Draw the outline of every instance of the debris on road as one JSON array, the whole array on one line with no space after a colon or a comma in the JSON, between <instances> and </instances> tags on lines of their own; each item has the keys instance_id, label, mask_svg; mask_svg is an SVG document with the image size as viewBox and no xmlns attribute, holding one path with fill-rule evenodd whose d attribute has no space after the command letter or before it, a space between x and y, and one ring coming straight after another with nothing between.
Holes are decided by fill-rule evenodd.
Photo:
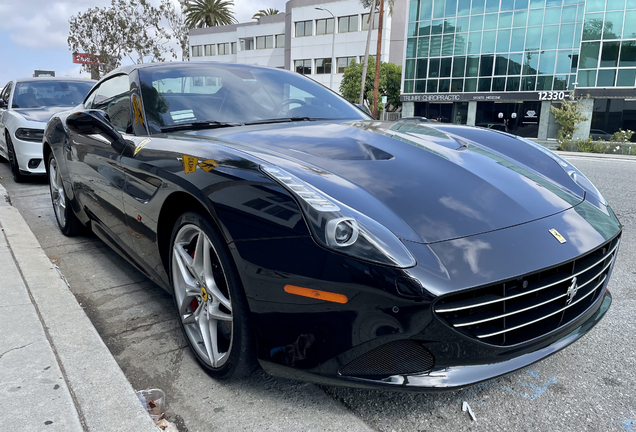
<instances>
[{"instance_id":1,"label":"debris on road","mask_svg":"<svg viewBox=\"0 0 636 432\"><path fill-rule=\"evenodd\" d=\"M177 426L173 423L163 419L156 423L157 427L163 431L166 432L178 432L178 430Z\"/></svg>"},{"instance_id":2,"label":"debris on road","mask_svg":"<svg viewBox=\"0 0 636 432\"><path fill-rule=\"evenodd\" d=\"M477 420L471 408L468 403L464 401L462 405L462 411L465 412L467 411L468 412L470 416L472 421L477 421Z\"/></svg>"},{"instance_id":3,"label":"debris on road","mask_svg":"<svg viewBox=\"0 0 636 432\"><path fill-rule=\"evenodd\" d=\"M55 262L51 261L53 265L53 266L57 271L61 279L62 279L69 289L70 289L70 285L58 266Z\"/></svg>"},{"instance_id":4,"label":"debris on road","mask_svg":"<svg viewBox=\"0 0 636 432\"><path fill-rule=\"evenodd\" d=\"M146 410L150 415L154 422L157 423L162 419L165 413L165 393L159 389L148 389L135 392Z\"/></svg>"}]
</instances>

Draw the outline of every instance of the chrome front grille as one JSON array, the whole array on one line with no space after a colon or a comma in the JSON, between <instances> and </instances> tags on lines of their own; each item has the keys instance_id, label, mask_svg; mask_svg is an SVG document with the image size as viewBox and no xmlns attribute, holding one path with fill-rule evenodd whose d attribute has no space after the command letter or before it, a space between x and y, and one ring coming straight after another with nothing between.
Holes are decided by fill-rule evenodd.
<instances>
[{"instance_id":1,"label":"chrome front grille","mask_svg":"<svg viewBox=\"0 0 636 432\"><path fill-rule=\"evenodd\" d=\"M460 332L490 344L504 346L514 345L533 339L556 329L577 318L602 294L612 264L615 258L620 239L617 237L597 249L577 259L548 270L526 275L517 279L474 289L442 297L434 306L435 313Z\"/></svg>"}]
</instances>

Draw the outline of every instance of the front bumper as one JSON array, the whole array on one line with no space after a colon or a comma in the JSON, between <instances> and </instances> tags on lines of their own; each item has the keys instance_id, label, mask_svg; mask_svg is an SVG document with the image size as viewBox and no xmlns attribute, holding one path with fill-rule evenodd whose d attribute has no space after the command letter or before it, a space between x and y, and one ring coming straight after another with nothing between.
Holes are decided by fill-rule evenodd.
<instances>
[{"instance_id":1,"label":"front bumper","mask_svg":"<svg viewBox=\"0 0 636 432\"><path fill-rule=\"evenodd\" d=\"M19 168L21 173L27 175L46 175L46 170L45 163L43 160L43 147L42 142L26 141L18 139L13 135L12 140L13 146L16 154ZM40 161L34 166L29 166L29 162L38 159Z\"/></svg>"},{"instance_id":2,"label":"front bumper","mask_svg":"<svg viewBox=\"0 0 636 432\"><path fill-rule=\"evenodd\" d=\"M558 339L548 345L538 349L494 364L490 358L481 364L435 368L427 373L389 376L380 380L315 374L307 371L288 368L272 362L260 361L264 370L273 375L287 378L313 382L326 385L333 385L357 388L420 392L425 391L433 391L456 390L495 378L535 363L569 346L587 333L598 323L608 310L612 301L611 293L606 290L599 300L576 322L558 332Z\"/></svg>"},{"instance_id":3,"label":"front bumper","mask_svg":"<svg viewBox=\"0 0 636 432\"><path fill-rule=\"evenodd\" d=\"M507 346L494 345L469 336L453 328L432 311L437 299L562 265L592 252L620 236L621 227L609 208L587 203L552 216L522 225L456 240L429 245L415 244L407 245L418 261L417 267L401 270L362 262L321 248L308 237L233 242L231 249L245 287L258 345L258 359L265 370L274 375L328 384L354 387L420 391L460 388L499 376L542 359L572 343L592 328L603 316L612 302L607 288L612 268L589 304L575 318L526 341ZM434 359L433 368L416 369L423 372L403 372L371 377L360 374L342 375L345 366L394 341L416 341L428 350ZM287 284L344 294L350 299L345 305L288 295L282 288ZM422 288L420 297L405 294L398 281L417 280ZM567 243L559 244L549 232L553 227L569 238Z\"/></svg>"}]
</instances>

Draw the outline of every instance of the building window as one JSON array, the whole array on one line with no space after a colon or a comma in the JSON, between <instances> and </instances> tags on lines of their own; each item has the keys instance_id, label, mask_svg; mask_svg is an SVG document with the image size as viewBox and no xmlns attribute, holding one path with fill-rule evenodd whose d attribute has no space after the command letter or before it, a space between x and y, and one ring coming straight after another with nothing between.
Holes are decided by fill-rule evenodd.
<instances>
[{"instance_id":1,"label":"building window","mask_svg":"<svg viewBox=\"0 0 636 432\"><path fill-rule=\"evenodd\" d=\"M316 74L330 74L331 72L331 66L332 60L331 58L328 58L324 59L316 59Z\"/></svg>"},{"instance_id":2,"label":"building window","mask_svg":"<svg viewBox=\"0 0 636 432\"><path fill-rule=\"evenodd\" d=\"M338 20L339 20L338 25L339 25L338 32L340 33L353 32L358 31L358 15L353 15L351 16L339 17Z\"/></svg>"},{"instance_id":3,"label":"building window","mask_svg":"<svg viewBox=\"0 0 636 432\"><path fill-rule=\"evenodd\" d=\"M347 67L357 60L357 57L353 56L354 57L343 57L337 58L337 64L338 70L337 68L337 73L344 73L345 68Z\"/></svg>"},{"instance_id":4,"label":"building window","mask_svg":"<svg viewBox=\"0 0 636 432\"><path fill-rule=\"evenodd\" d=\"M223 44L218 44L218 55L226 55L230 54L230 44L228 43L221 43Z\"/></svg>"},{"instance_id":5,"label":"building window","mask_svg":"<svg viewBox=\"0 0 636 432\"><path fill-rule=\"evenodd\" d=\"M236 42L232 42L231 45L231 53L233 54L237 54L237 44Z\"/></svg>"},{"instance_id":6,"label":"building window","mask_svg":"<svg viewBox=\"0 0 636 432\"><path fill-rule=\"evenodd\" d=\"M254 42L253 38L244 38L246 39L241 39L239 40L241 47L241 51L252 50L254 49Z\"/></svg>"},{"instance_id":7,"label":"building window","mask_svg":"<svg viewBox=\"0 0 636 432\"><path fill-rule=\"evenodd\" d=\"M334 20L333 18L330 18L326 19L322 19L316 20L316 35L332 34L334 31Z\"/></svg>"},{"instance_id":8,"label":"building window","mask_svg":"<svg viewBox=\"0 0 636 432\"><path fill-rule=\"evenodd\" d=\"M212 44L213 45L204 45L204 48L205 56L215 56L216 54L216 46Z\"/></svg>"},{"instance_id":9,"label":"building window","mask_svg":"<svg viewBox=\"0 0 636 432\"><path fill-rule=\"evenodd\" d=\"M198 57L203 56L203 46L201 45L195 45L197 46L192 46L192 57Z\"/></svg>"},{"instance_id":10,"label":"building window","mask_svg":"<svg viewBox=\"0 0 636 432\"><path fill-rule=\"evenodd\" d=\"M295 63L295 71L300 74L306 75L310 75L311 73L312 60L308 59L304 59L306 60L296 60Z\"/></svg>"},{"instance_id":11,"label":"building window","mask_svg":"<svg viewBox=\"0 0 636 432\"><path fill-rule=\"evenodd\" d=\"M296 37L312 36L313 32L313 21L310 20L308 21L295 22L295 33Z\"/></svg>"},{"instance_id":12,"label":"building window","mask_svg":"<svg viewBox=\"0 0 636 432\"><path fill-rule=\"evenodd\" d=\"M361 26L362 26L361 30L364 31L369 29L369 26L370 14L367 13L362 15L362 22ZM374 14L374 18L373 29L377 29L379 25L379 13L375 13L377 14Z\"/></svg>"},{"instance_id":13,"label":"building window","mask_svg":"<svg viewBox=\"0 0 636 432\"><path fill-rule=\"evenodd\" d=\"M272 49L274 46L274 36L258 36L260 37L256 37L256 49Z\"/></svg>"},{"instance_id":14,"label":"building window","mask_svg":"<svg viewBox=\"0 0 636 432\"><path fill-rule=\"evenodd\" d=\"M276 48L284 48L285 46L285 34L275 35L276 43Z\"/></svg>"}]
</instances>

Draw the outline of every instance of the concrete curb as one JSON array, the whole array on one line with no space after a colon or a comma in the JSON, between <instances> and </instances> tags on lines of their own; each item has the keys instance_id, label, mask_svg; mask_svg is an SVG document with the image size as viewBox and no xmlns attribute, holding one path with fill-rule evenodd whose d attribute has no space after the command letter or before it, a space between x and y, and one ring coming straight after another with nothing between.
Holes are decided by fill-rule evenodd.
<instances>
[{"instance_id":1,"label":"concrete curb","mask_svg":"<svg viewBox=\"0 0 636 432\"><path fill-rule=\"evenodd\" d=\"M562 156L571 157L593 158L600 159L621 160L636 161L636 155L627 155L617 154L617 155L597 153L578 152L556 151L554 152Z\"/></svg>"},{"instance_id":2,"label":"concrete curb","mask_svg":"<svg viewBox=\"0 0 636 432\"><path fill-rule=\"evenodd\" d=\"M6 190L0 184L0 220L9 246L37 310L74 400L85 431L96 432L130 431L141 432L159 430L141 404L129 382L67 285L49 259L18 210L5 202ZM28 417L31 407L24 406L24 415Z\"/></svg>"}]
</instances>

